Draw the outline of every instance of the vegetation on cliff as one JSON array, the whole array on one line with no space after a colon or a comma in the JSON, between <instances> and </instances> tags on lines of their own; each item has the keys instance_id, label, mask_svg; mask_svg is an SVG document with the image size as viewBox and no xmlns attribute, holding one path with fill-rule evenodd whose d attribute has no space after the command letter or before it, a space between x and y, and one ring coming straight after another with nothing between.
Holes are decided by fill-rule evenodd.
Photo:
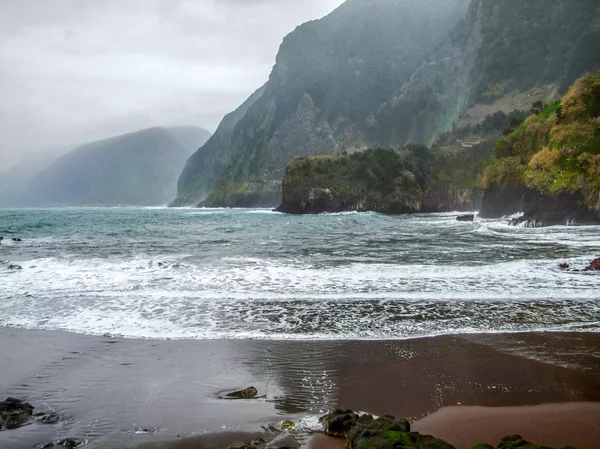
<instances>
[{"instance_id":1,"label":"vegetation on cliff","mask_svg":"<svg viewBox=\"0 0 600 449\"><path fill-rule=\"evenodd\" d=\"M302 25L284 39L271 75L260 96L239 114L225 139L216 139L191 158L179 184L179 194L188 201L208 196L204 204L213 206L266 204L275 202L281 191L280 183L285 168L292 158L360 151L369 148L398 148L410 143L432 145L442 134L452 130L464 113L475 105L483 104L489 107L487 115L502 110L506 115L515 108L501 99L542 88L538 98L530 97L529 101L548 100L548 92L562 92L580 75L600 64L600 54L595 50L600 44L600 3L592 1L571 2L470 0L382 1L349 0L327 17Z\"/></svg>"},{"instance_id":2,"label":"vegetation on cliff","mask_svg":"<svg viewBox=\"0 0 600 449\"><path fill-rule=\"evenodd\" d=\"M283 182L283 199L279 211L294 213L315 213L351 210L390 213L406 213L463 210L474 210L482 194L481 173L490 156L478 149L431 150L424 146L410 145L402 149L373 149L351 154L293 159L287 167Z\"/></svg>"},{"instance_id":3,"label":"vegetation on cliff","mask_svg":"<svg viewBox=\"0 0 600 449\"><path fill-rule=\"evenodd\" d=\"M558 197L562 195L576 196L583 199L586 207L600 211L600 72L591 73L577 80L560 102L549 105L537 114L530 116L513 132L499 140L496 149L496 159L485 169L484 184L488 189L511 182L521 182L528 190L551 197Z\"/></svg>"}]
</instances>

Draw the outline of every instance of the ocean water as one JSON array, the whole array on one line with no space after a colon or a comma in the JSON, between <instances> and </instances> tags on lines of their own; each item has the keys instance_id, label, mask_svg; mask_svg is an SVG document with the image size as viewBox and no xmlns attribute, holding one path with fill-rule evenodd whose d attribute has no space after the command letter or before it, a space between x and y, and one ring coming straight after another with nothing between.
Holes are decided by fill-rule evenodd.
<instances>
[{"instance_id":1,"label":"ocean water","mask_svg":"<svg viewBox=\"0 0 600 449\"><path fill-rule=\"evenodd\" d=\"M600 331L600 274L561 271L557 264L565 262L582 269L594 258L600 256L600 227L554 227L539 229L509 227L504 220L478 220L473 223L457 223L455 214L388 216L371 213L356 213L310 216L289 216L265 210L102 208L50 208L14 210L0 209L0 234L6 238L0 248L0 326L68 331L87 334L160 339L294 339L298 340L399 339L458 333L516 332L536 330ZM20 244L11 241L12 236L24 239Z\"/></svg>"}]
</instances>

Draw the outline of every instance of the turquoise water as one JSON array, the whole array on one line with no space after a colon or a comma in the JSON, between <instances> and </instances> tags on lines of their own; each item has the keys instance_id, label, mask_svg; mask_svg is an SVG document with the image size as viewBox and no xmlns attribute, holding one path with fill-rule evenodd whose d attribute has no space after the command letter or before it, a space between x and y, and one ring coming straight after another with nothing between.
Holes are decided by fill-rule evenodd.
<instances>
[{"instance_id":1,"label":"turquoise water","mask_svg":"<svg viewBox=\"0 0 600 449\"><path fill-rule=\"evenodd\" d=\"M370 339L397 339L450 333L543 330L600 330L600 274L563 271L557 265L565 261L580 269L600 254L600 227L526 229L511 227L499 220L458 223L455 213L389 217L373 213L308 216L289 216L265 210L100 208L0 210L0 234L6 239L0 247L0 326L6 326L161 339L169 338ZM22 243L11 242L11 237L21 237Z\"/></svg>"}]
</instances>

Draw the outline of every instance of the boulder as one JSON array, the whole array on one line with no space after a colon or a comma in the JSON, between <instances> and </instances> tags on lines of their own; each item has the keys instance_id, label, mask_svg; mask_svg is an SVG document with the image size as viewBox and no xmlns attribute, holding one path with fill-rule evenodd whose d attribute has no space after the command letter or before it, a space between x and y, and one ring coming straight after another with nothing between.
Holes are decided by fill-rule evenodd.
<instances>
[{"instance_id":1,"label":"boulder","mask_svg":"<svg viewBox=\"0 0 600 449\"><path fill-rule=\"evenodd\" d=\"M332 436L345 436L349 449L395 449L400 447L404 449L455 449L452 445L431 436L410 431L410 423L404 419L398 419L389 415L377 418L367 414L360 416L350 410L336 410L330 414L320 418L326 434Z\"/></svg>"},{"instance_id":2,"label":"boulder","mask_svg":"<svg viewBox=\"0 0 600 449\"><path fill-rule=\"evenodd\" d=\"M467 215L458 216L456 221L463 222L473 222L475 219L475 215L471 214Z\"/></svg>"},{"instance_id":3,"label":"boulder","mask_svg":"<svg viewBox=\"0 0 600 449\"><path fill-rule=\"evenodd\" d=\"M254 398L258 395L258 391L255 387L251 386L247 388L245 388L245 389L233 392L226 395L226 398L233 399L250 399Z\"/></svg>"},{"instance_id":4,"label":"boulder","mask_svg":"<svg viewBox=\"0 0 600 449\"><path fill-rule=\"evenodd\" d=\"M586 269L586 271L600 271L600 258L598 258L591 262L591 263Z\"/></svg>"},{"instance_id":5,"label":"boulder","mask_svg":"<svg viewBox=\"0 0 600 449\"><path fill-rule=\"evenodd\" d=\"M0 430L8 429L8 430L17 428L27 423L31 418L33 413L34 407L30 404L14 398L7 398L6 400L0 403Z\"/></svg>"},{"instance_id":6,"label":"boulder","mask_svg":"<svg viewBox=\"0 0 600 449\"><path fill-rule=\"evenodd\" d=\"M359 415L350 410L335 409L332 413L319 418L319 421L322 425L326 434L330 436L342 437L346 437L347 433L351 431L356 425L357 420L359 419Z\"/></svg>"},{"instance_id":7,"label":"boulder","mask_svg":"<svg viewBox=\"0 0 600 449\"><path fill-rule=\"evenodd\" d=\"M570 269L570 265L566 263L563 263L559 265L559 268L562 270L568 270Z\"/></svg>"}]
</instances>

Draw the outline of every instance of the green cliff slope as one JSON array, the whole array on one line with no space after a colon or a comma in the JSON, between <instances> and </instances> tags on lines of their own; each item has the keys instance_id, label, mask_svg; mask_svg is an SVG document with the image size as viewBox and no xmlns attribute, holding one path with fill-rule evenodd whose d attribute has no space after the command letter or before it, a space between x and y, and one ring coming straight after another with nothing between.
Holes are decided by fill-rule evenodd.
<instances>
[{"instance_id":1,"label":"green cliff slope","mask_svg":"<svg viewBox=\"0 0 600 449\"><path fill-rule=\"evenodd\" d=\"M524 221L541 224L563 224L567 222L591 222L600 221L600 72L595 72L578 79L561 101L550 105L538 114L530 117L512 133L499 140L496 150L497 159L488 166L485 173L486 197L483 214L489 216L519 212L497 205L498 191L502 191L508 185L521 185L524 202L520 203L525 211Z\"/></svg>"}]
</instances>

